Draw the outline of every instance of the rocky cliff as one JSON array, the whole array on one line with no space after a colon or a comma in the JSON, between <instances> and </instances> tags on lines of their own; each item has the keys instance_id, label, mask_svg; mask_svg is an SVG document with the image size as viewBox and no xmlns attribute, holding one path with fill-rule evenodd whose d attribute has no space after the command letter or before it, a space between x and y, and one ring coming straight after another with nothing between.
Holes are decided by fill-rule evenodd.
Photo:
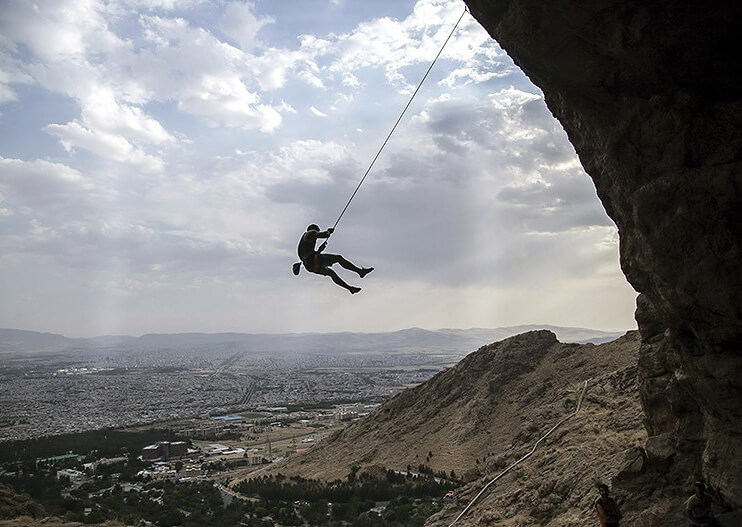
<instances>
[{"instance_id":1,"label":"rocky cliff","mask_svg":"<svg viewBox=\"0 0 742 527\"><path fill-rule=\"evenodd\" d=\"M628 280L639 293L636 316L642 338L640 368L642 401L648 437L647 450L654 467L670 483L682 483L703 476L731 506L742 508L742 216L742 63L738 50L742 48L742 3L724 0L593 0L586 2L564 0L465 0L474 16L545 94L547 105L566 130L607 211L619 228L621 265Z\"/></svg>"}]
</instances>

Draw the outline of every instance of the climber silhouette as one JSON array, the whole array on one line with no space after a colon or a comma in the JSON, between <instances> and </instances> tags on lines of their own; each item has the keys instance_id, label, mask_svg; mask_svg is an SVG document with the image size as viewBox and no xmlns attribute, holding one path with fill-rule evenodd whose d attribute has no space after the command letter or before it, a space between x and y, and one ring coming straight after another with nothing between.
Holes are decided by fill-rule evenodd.
<instances>
[{"instance_id":1,"label":"climber silhouette","mask_svg":"<svg viewBox=\"0 0 742 527\"><path fill-rule=\"evenodd\" d=\"M340 255L322 253L326 246L326 242L322 243L319 248L315 249L317 238L328 238L334 231L333 227L321 232L317 224L310 224L301 238L298 247L298 255L302 262L294 264L293 271L295 275L299 274L301 263L310 272L321 275L330 277L334 283L346 289L352 294L359 292L362 288L349 285L338 276L331 266L337 263L346 269L354 271L362 278L371 272L374 268L360 268L355 265Z\"/></svg>"},{"instance_id":2,"label":"climber silhouette","mask_svg":"<svg viewBox=\"0 0 742 527\"><path fill-rule=\"evenodd\" d=\"M715 527L719 525L712 513L712 499L710 495L706 493L706 485L703 481L698 481L694 484L695 492L685 503L686 515L690 521L690 527Z\"/></svg>"},{"instance_id":3,"label":"climber silhouette","mask_svg":"<svg viewBox=\"0 0 742 527\"><path fill-rule=\"evenodd\" d=\"M608 486L602 483L598 485L600 497L595 501L594 506L598 515L601 527L619 527L622 515L614 498L610 497L610 492Z\"/></svg>"}]
</instances>

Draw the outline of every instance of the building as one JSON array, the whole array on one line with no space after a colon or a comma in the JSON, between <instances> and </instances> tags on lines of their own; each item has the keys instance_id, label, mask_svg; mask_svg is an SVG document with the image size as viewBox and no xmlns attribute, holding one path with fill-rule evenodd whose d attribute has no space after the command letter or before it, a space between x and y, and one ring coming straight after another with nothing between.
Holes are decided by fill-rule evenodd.
<instances>
[{"instance_id":1,"label":"building","mask_svg":"<svg viewBox=\"0 0 742 527\"><path fill-rule=\"evenodd\" d=\"M84 464L83 467L87 470L96 470L99 466L103 466L115 464L120 463L127 462L128 458L120 456L119 457L109 458L103 458L96 461Z\"/></svg>"},{"instance_id":2,"label":"building","mask_svg":"<svg viewBox=\"0 0 742 527\"><path fill-rule=\"evenodd\" d=\"M170 443L169 448L169 457L173 458L174 457L181 457L187 455L188 451L188 444L183 441L179 441Z\"/></svg>"},{"instance_id":3,"label":"building","mask_svg":"<svg viewBox=\"0 0 742 527\"><path fill-rule=\"evenodd\" d=\"M146 479L158 480L173 479L177 479L177 473L174 469L169 469L166 467L159 467L153 470L143 470L138 472L137 475Z\"/></svg>"},{"instance_id":4,"label":"building","mask_svg":"<svg viewBox=\"0 0 742 527\"><path fill-rule=\"evenodd\" d=\"M52 464L58 464L56 463L72 460L77 460L80 456L77 454L69 452L67 454L49 457L43 458L36 458L37 467L39 463Z\"/></svg>"},{"instance_id":5,"label":"building","mask_svg":"<svg viewBox=\"0 0 742 527\"><path fill-rule=\"evenodd\" d=\"M335 414L337 420L342 421L350 421L358 418L359 416L358 412L352 411L345 411L341 410Z\"/></svg>"},{"instance_id":6,"label":"building","mask_svg":"<svg viewBox=\"0 0 742 527\"><path fill-rule=\"evenodd\" d=\"M145 460L151 460L160 458L162 455L162 450L160 444L154 444L146 446L142 449L142 458Z\"/></svg>"},{"instance_id":7,"label":"building","mask_svg":"<svg viewBox=\"0 0 742 527\"><path fill-rule=\"evenodd\" d=\"M58 480L63 477L67 478L74 484L82 483L86 478L85 473L74 469L63 469L57 471L56 476Z\"/></svg>"},{"instance_id":8,"label":"building","mask_svg":"<svg viewBox=\"0 0 742 527\"><path fill-rule=\"evenodd\" d=\"M218 416L211 418L214 420L223 421L221 422L230 423L240 423L244 420L242 416L230 415L225 415L223 416Z\"/></svg>"},{"instance_id":9,"label":"building","mask_svg":"<svg viewBox=\"0 0 742 527\"><path fill-rule=\"evenodd\" d=\"M205 454L208 456L217 456L240 455L245 455L245 449L238 447L232 447L220 444L214 443L216 444L210 444L205 450Z\"/></svg>"},{"instance_id":10,"label":"building","mask_svg":"<svg viewBox=\"0 0 742 527\"><path fill-rule=\"evenodd\" d=\"M181 441L173 442L161 441L147 446L142 449L142 458L145 460L152 460L160 458L167 460L176 457L181 457L187 455L188 451L188 443Z\"/></svg>"}]
</instances>

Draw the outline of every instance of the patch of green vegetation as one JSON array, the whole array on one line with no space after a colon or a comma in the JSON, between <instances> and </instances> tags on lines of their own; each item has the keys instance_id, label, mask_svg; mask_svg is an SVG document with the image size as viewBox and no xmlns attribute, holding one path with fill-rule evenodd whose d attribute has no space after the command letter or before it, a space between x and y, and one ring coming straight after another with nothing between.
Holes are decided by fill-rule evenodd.
<instances>
[{"instance_id":1,"label":"patch of green vegetation","mask_svg":"<svg viewBox=\"0 0 742 527\"><path fill-rule=\"evenodd\" d=\"M99 430L79 433L74 433L33 439L12 441L0 444L0 463L4 463L21 460L33 460L67 453L71 451L84 454L96 451L100 457L109 457L119 455L124 448L130 452L139 452L145 446L160 441L169 441L188 440L164 430L123 431L119 430Z\"/></svg>"},{"instance_id":2,"label":"patch of green vegetation","mask_svg":"<svg viewBox=\"0 0 742 527\"><path fill-rule=\"evenodd\" d=\"M162 527L265 527L282 526L422 527L426 519L441 508L440 497L455 486L449 482L439 483L429 476L405 476L389 471L382 477L374 478L364 474L356 478L356 471L345 481L326 482L279 476L260 478L242 483L236 488L250 497L246 499L233 499L229 505L225 505L221 494L211 481L183 482L162 481L144 482L136 474L142 462L131 458L126 462L102 467L79 487L74 487L67 478L56 479L53 472L28 473L9 481L17 493L27 493L50 513L71 522L98 523L113 520L134 526L143 520Z\"/></svg>"},{"instance_id":3,"label":"patch of green vegetation","mask_svg":"<svg viewBox=\"0 0 742 527\"><path fill-rule=\"evenodd\" d=\"M447 481L437 481L432 476L426 475L416 477L402 475L388 470L382 478L372 477L365 473L356 479L356 470L350 473L347 480L328 482L293 477L288 479L281 475L258 478L242 482L234 488L245 495L264 503L273 504L294 502L300 504L298 513L307 524L315 526L325 525L330 526L351 524L355 527L422 527L427 517L441 509L440 498L458 485Z\"/></svg>"},{"instance_id":4,"label":"patch of green vegetation","mask_svg":"<svg viewBox=\"0 0 742 527\"><path fill-rule=\"evenodd\" d=\"M33 454L21 463L6 464L20 472L16 476L2 479L19 494L27 494L50 514L63 518L68 522L97 523L115 520L127 525L138 525L142 520L161 527L269 527L280 526L357 527L422 527L426 519L442 507L440 501L447 491L456 487L458 483L434 478L432 474L404 475L390 470L371 477L354 466L346 479L329 482L284 476L264 477L242 482L235 488L244 498L234 499L222 494L212 480L182 481L145 481L140 472L151 464L137 458L133 452L116 462L99 464L93 469L83 463L97 459L97 454L37 464L34 449ZM59 468L73 468L84 473L83 479L74 485L67 477L56 478ZM227 468L228 462L216 461L201 466L205 474L218 473ZM141 439L151 442L153 438L145 434ZM246 463L243 458L234 463Z\"/></svg>"}]
</instances>

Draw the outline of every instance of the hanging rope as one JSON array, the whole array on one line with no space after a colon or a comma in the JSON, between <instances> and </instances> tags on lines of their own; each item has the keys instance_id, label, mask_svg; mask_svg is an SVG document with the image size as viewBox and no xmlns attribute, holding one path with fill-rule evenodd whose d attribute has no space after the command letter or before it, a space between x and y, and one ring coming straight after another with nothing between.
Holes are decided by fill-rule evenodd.
<instances>
[{"instance_id":1,"label":"hanging rope","mask_svg":"<svg viewBox=\"0 0 742 527\"><path fill-rule=\"evenodd\" d=\"M458 20L425 73L394 125L374 157L367 169L333 226L333 230L335 229L346 211L380 155L409 107L447 44L456 30L459 24L468 10L466 6Z\"/></svg>"},{"instance_id":2,"label":"hanging rope","mask_svg":"<svg viewBox=\"0 0 742 527\"><path fill-rule=\"evenodd\" d=\"M534 444L532 450L512 464L484 486L481 490L469 503L464 509L448 527L453 527L466 513L477 500L490 486L501 478L522 462L529 458L536 450L540 443L546 439L550 434L565 422L579 413L586 390L590 379L585 381L574 412L565 417L556 424Z\"/></svg>"}]
</instances>

